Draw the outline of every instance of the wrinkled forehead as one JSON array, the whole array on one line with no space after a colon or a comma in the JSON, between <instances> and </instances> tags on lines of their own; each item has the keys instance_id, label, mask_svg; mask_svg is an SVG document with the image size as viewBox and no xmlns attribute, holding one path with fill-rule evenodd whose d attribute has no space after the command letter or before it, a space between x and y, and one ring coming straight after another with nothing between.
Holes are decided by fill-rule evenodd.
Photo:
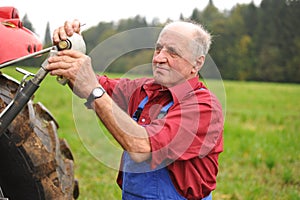
<instances>
[{"instance_id":1,"label":"wrinkled forehead","mask_svg":"<svg viewBox=\"0 0 300 200\"><path fill-rule=\"evenodd\" d=\"M193 38L191 34L192 33L185 33L181 31L170 29L163 29L160 34L158 38L157 42L161 44L168 44L187 45L191 44L193 42Z\"/></svg>"},{"instance_id":2,"label":"wrinkled forehead","mask_svg":"<svg viewBox=\"0 0 300 200\"><path fill-rule=\"evenodd\" d=\"M170 45L179 47L184 48L190 48L195 46L196 45L196 41L194 40L193 31L178 27L172 27L168 28L164 28L159 35L157 42L158 43L164 45Z\"/></svg>"}]
</instances>

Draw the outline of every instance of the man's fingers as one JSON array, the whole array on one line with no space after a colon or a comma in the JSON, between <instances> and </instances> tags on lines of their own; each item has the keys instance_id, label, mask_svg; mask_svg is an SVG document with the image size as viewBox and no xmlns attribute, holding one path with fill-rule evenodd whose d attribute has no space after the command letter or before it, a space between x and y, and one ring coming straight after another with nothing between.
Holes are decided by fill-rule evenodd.
<instances>
[{"instance_id":1,"label":"man's fingers","mask_svg":"<svg viewBox=\"0 0 300 200\"><path fill-rule=\"evenodd\" d=\"M74 20L73 22L67 21L65 21L64 26L62 26L54 30L53 35L53 41L55 44L62 40L66 40L68 38L66 37L71 37L74 33L75 32L79 34L80 32L80 21L78 20Z\"/></svg>"},{"instance_id":2,"label":"man's fingers","mask_svg":"<svg viewBox=\"0 0 300 200\"><path fill-rule=\"evenodd\" d=\"M66 40L68 36L66 32L64 27L59 27L59 28L54 30L53 36L53 40L54 44L56 44L60 41L62 40Z\"/></svg>"},{"instance_id":3,"label":"man's fingers","mask_svg":"<svg viewBox=\"0 0 300 200\"><path fill-rule=\"evenodd\" d=\"M60 76L65 73L63 71L65 70L61 69L56 69L51 71L50 70L50 74L54 76Z\"/></svg>"},{"instance_id":4,"label":"man's fingers","mask_svg":"<svg viewBox=\"0 0 300 200\"><path fill-rule=\"evenodd\" d=\"M53 33L53 35L52 39L54 44L56 44L60 41L59 30L60 29L55 29Z\"/></svg>"},{"instance_id":5,"label":"man's fingers","mask_svg":"<svg viewBox=\"0 0 300 200\"><path fill-rule=\"evenodd\" d=\"M77 51L71 50L66 50L62 51L57 52L57 56L53 56L48 58L49 65L45 68L48 70L54 70L59 68L66 69L70 68L75 64L73 63L77 63L79 58L81 58L84 54L81 53Z\"/></svg>"},{"instance_id":6,"label":"man's fingers","mask_svg":"<svg viewBox=\"0 0 300 200\"><path fill-rule=\"evenodd\" d=\"M59 56L63 56L68 57L71 59L71 58L74 59L83 58L85 55L86 57L86 55L78 51L74 50L70 49L72 50L68 50L58 51L57 55Z\"/></svg>"},{"instance_id":7,"label":"man's fingers","mask_svg":"<svg viewBox=\"0 0 300 200\"><path fill-rule=\"evenodd\" d=\"M73 25L73 23L68 21L67 20L64 24L64 26L60 28L63 28L63 32L67 33L66 34L66 36L72 36L74 32Z\"/></svg>"},{"instance_id":8,"label":"man's fingers","mask_svg":"<svg viewBox=\"0 0 300 200\"><path fill-rule=\"evenodd\" d=\"M48 59L49 61L49 65L46 66L46 69L49 71L66 70L72 67L72 62L66 62L61 60L63 59L50 58L52 59Z\"/></svg>"},{"instance_id":9,"label":"man's fingers","mask_svg":"<svg viewBox=\"0 0 300 200\"><path fill-rule=\"evenodd\" d=\"M80 29L81 25L79 20L75 19L72 23L72 27L75 33L81 34L80 33Z\"/></svg>"},{"instance_id":10,"label":"man's fingers","mask_svg":"<svg viewBox=\"0 0 300 200\"><path fill-rule=\"evenodd\" d=\"M73 58L79 58L83 56L84 54L78 51L69 49L68 50L64 50L60 51L57 52L57 56L67 56Z\"/></svg>"}]
</instances>

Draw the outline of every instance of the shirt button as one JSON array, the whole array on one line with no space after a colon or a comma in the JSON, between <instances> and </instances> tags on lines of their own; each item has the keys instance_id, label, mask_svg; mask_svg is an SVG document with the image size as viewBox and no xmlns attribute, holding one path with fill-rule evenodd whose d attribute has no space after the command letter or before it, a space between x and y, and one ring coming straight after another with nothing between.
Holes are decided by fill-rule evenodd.
<instances>
[{"instance_id":1,"label":"shirt button","mask_svg":"<svg viewBox=\"0 0 300 200\"><path fill-rule=\"evenodd\" d=\"M144 117L143 119L140 120L144 123L146 121Z\"/></svg>"}]
</instances>

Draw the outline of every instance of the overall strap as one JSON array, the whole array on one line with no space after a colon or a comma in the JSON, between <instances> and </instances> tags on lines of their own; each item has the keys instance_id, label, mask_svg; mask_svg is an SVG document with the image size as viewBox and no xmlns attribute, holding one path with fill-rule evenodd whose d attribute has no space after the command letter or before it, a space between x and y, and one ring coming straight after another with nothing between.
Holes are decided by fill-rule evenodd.
<instances>
[{"instance_id":1,"label":"overall strap","mask_svg":"<svg viewBox=\"0 0 300 200\"><path fill-rule=\"evenodd\" d=\"M136 121L138 121L143 110L145 106L145 105L148 101L148 96L146 96L140 103L137 109L133 115L132 118ZM160 119L164 117L167 113L169 109L174 103L175 102L171 101L169 103L162 108L158 116L157 115L157 119ZM199 88L199 90L205 90L205 88Z\"/></svg>"},{"instance_id":2,"label":"overall strap","mask_svg":"<svg viewBox=\"0 0 300 200\"><path fill-rule=\"evenodd\" d=\"M146 96L140 103L137 109L134 113L132 117L135 121L138 121L143 110L145 106L145 105L148 101L148 96ZM172 101L167 104L168 105L163 106L160 112L157 117L159 119L163 118L167 113L169 109L174 103L173 101Z\"/></svg>"},{"instance_id":3,"label":"overall strap","mask_svg":"<svg viewBox=\"0 0 300 200\"><path fill-rule=\"evenodd\" d=\"M136 122L138 121L143 110L145 105L148 101L148 96L146 96L140 103L136 111L135 112L132 117Z\"/></svg>"},{"instance_id":4,"label":"overall strap","mask_svg":"<svg viewBox=\"0 0 300 200\"><path fill-rule=\"evenodd\" d=\"M174 103L172 100L171 102L170 102L162 108L158 116L156 117L159 119L163 118L167 113L169 109Z\"/></svg>"}]
</instances>

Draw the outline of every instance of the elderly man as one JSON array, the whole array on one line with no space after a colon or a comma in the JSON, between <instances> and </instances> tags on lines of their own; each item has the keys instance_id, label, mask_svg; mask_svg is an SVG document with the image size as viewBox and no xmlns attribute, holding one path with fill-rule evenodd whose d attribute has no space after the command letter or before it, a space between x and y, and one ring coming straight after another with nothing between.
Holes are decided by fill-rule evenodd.
<instances>
[{"instance_id":1,"label":"elderly man","mask_svg":"<svg viewBox=\"0 0 300 200\"><path fill-rule=\"evenodd\" d=\"M91 58L79 52L71 50L60 51L57 56L49 58L49 64L47 68L51 74L66 77L69 81L69 85L79 97L87 99L86 106L94 110L103 123L124 150L117 182L122 189L122 198L131 200L140 199L212 199L212 193L216 186L216 178L218 171L218 156L223 150L223 118L221 106L217 99L205 86L199 79L198 72L203 65L211 43L211 36L201 25L189 22L178 21L167 24L162 30L157 41L152 60L153 78L140 78L132 80L126 79L111 79L105 76L95 75L91 63ZM80 33L80 22L76 20L72 22L66 22L64 26L60 27L54 31L53 39L54 43L64 40L75 32Z\"/></svg>"}]
</instances>

